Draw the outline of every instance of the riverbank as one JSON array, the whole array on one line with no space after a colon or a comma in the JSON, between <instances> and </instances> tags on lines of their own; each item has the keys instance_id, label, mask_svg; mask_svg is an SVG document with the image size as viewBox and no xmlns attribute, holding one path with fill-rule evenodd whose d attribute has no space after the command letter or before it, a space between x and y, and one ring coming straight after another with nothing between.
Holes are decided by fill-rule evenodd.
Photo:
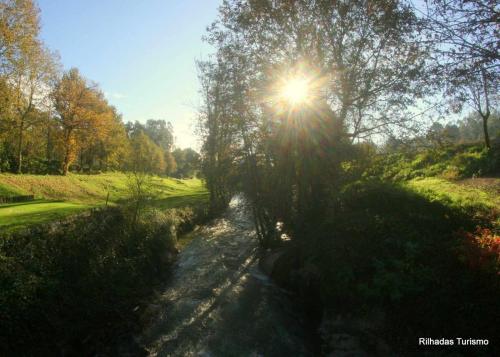
<instances>
[{"instance_id":1,"label":"riverbank","mask_svg":"<svg viewBox=\"0 0 500 357\"><path fill-rule=\"evenodd\" d=\"M28 175L0 174L0 196L33 195L35 199L33 201L14 204L0 204L0 231L12 231L38 224L54 221L93 208L119 204L127 200L130 195L128 184L130 178L124 173L115 172L92 175L69 174L65 176L47 175ZM151 206L160 209L179 208L201 204L205 204L208 200L208 194L202 181L198 179L190 179L182 180L152 176L148 194L153 198L147 202Z\"/></svg>"},{"instance_id":2,"label":"riverbank","mask_svg":"<svg viewBox=\"0 0 500 357\"><path fill-rule=\"evenodd\" d=\"M149 206L138 213L125 206L95 208L61 220L28 227L22 230L0 234L0 331L0 355L93 355L113 342L117 336L134 328L138 323L134 309L145 301L150 300L155 288L161 284L168 275L177 254L177 235L205 222L207 213L206 206L202 205L163 210Z\"/></svg>"}]
</instances>

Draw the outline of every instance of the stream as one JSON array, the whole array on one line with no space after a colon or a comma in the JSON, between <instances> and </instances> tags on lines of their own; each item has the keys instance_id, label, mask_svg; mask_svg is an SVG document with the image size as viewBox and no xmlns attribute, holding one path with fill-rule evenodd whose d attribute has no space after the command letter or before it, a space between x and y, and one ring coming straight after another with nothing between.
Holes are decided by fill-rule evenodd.
<instances>
[{"instance_id":1,"label":"stream","mask_svg":"<svg viewBox=\"0 0 500 357\"><path fill-rule=\"evenodd\" d=\"M155 306L154 313L141 335L137 340L150 356L305 356L312 355L307 346L307 333L288 293L274 284L258 267L258 258L259 250L250 212L246 207L244 199L239 195L232 199L228 210L224 216L198 231L195 237L179 255L172 275Z\"/></svg>"}]
</instances>

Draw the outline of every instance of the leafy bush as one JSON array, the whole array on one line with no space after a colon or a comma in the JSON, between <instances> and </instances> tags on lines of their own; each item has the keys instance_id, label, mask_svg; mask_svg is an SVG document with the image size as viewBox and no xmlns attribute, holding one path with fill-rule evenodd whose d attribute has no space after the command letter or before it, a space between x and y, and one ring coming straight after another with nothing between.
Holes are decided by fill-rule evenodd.
<instances>
[{"instance_id":1,"label":"leafy bush","mask_svg":"<svg viewBox=\"0 0 500 357\"><path fill-rule=\"evenodd\" d=\"M437 200L433 201L405 187L376 181L366 181L350 185L332 199L326 221L313 232L309 238L305 256L309 263L317 266L321 277L321 294L324 306L339 313L361 315L376 311L384 311L387 323L384 332L388 340L407 351L418 336L482 336L492 341L496 335L496 315L490 312L500 295L500 286L497 274L500 261L490 258L497 251L498 241L486 230L479 234L481 242L477 247L483 246L480 256L490 259L483 269L470 269L470 260L463 260L464 252L477 252L469 246L466 239L457 239L457 232L473 232L478 221L466 211Z\"/></svg>"},{"instance_id":2,"label":"leafy bush","mask_svg":"<svg viewBox=\"0 0 500 357\"><path fill-rule=\"evenodd\" d=\"M466 264L472 269L479 269L487 272L490 271L495 272L500 276L500 236L497 235L490 229L478 226L474 232L468 232L464 230L460 230L456 232L456 236L460 243L457 249L458 254L461 261Z\"/></svg>"},{"instance_id":3,"label":"leafy bush","mask_svg":"<svg viewBox=\"0 0 500 357\"><path fill-rule=\"evenodd\" d=\"M144 298L169 270L169 265L176 252L176 228L196 218L191 210L150 211L145 213L134 227L130 226L126 212L118 208L110 208L96 211L59 223L34 228L21 233L0 236L0 329L2 333L0 340L0 355L38 354L70 354L77 350L79 354L90 354L93 347L108 339L113 330L130 320L133 307Z\"/></svg>"}]
</instances>

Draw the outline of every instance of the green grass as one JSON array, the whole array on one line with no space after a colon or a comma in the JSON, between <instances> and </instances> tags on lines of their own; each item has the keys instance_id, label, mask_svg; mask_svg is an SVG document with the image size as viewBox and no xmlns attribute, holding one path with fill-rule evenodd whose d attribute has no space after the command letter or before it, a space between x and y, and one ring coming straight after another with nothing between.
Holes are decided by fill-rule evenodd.
<instances>
[{"instance_id":1,"label":"green grass","mask_svg":"<svg viewBox=\"0 0 500 357\"><path fill-rule=\"evenodd\" d=\"M414 179L407 182L409 188L423 195L431 201L438 201L450 206L458 208L469 208L484 209L488 210L496 207L500 207L500 197L492 192L477 188L463 185L454 182L439 178L429 177L428 178Z\"/></svg>"},{"instance_id":2,"label":"green grass","mask_svg":"<svg viewBox=\"0 0 500 357\"><path fill-rule=\"evenodd\" d=\"M38 198L67 201L90 204L100 203L105 202L108 190L110 194L109 198L111 202L117 202L123 199L127 196L127 175L123 173L107 173L96 175L89 175L69 174L66 176L44 175L28 175L0 174L0 195L12 195L33 194ZM153 177L153 191L159 198L163 198L174 195L196 194L205 191L199 179L180 180L168 178Z\"/></svg>"},{"instance_id":3,"label":"green grass","mask_svg":"<svg viewBox=\"0 0 500 357\"><path fill-rule=\"evenodd\" d=\"M372 164L365 173L365 177L371 177L390 182L397 182L407 188L432 202L436 202L453 209L458 209L469 216L479 218L481 222L500 228L499 210L500 204L500 174L499 169L500 157L498 149L486 150L482 144L469 144L453 145L445 147L425 149L409 152L394 152L387 155L380 155L374 158Z\"/></svg>"},{"instance_id":4,"label":"green grass","mask_svg":"<svg viewBox=\"0 0 500 357\"><path fill-rule=\"evenodd\" d=\"M14 204L0 205L0 230L13 230L30 225L52 221L87 209L105 204L109 191L109 204L116 204L128 200L127 175L123 173L107 173L96 175L88 175L70 174L66 176L28 175L0 174L0 195L9 196L34 194L37 201ZM208 194L201 180L197 179L180 180L179 179L152 177L150 206L161 209L191 206L206 202L208 198Z\"/></svg>"},{"instance_id":5,"label":"green grass","mask_svg":"<svg viewBox=\"0 0 500 357\"><path fill-rule=\"evenodd\" d=\"M11 187L7 185L2 185L4 184L0 183L0 196L15 196L24 194L26 193L18 189Z\"/></svg>"},{"instance_id":6,"label":"green grass","mask_svg":"<svg viewBox=\"0 0 500 357\"><path fill-rule=\"evenodd\" d=\"M500 197L495 191L484 188L473 187L456 181L449 181L444 179L432 177L411 180L406 183L406 187L424 197L431 202L438 202L451 208L460 210L470 215L487 217L491 220L494 227L500 228L500 216L498 213L498 207L500 207ZM490 179L496 183L500 179Z\"/></svg>"},{"instance_id":7,"label":"green grass","mask_svg":"<svg viewBox=\"0 0 500 357\"><path fill-rule=\"evenodd\" d=\"M473 144L465 144L441 148L425 149L425 150L406 152L397 152L380 155L375 158L374 163L365 175L369 176L373 176L396 181L406 181L414 178L425 177L439 177L449 179L459 179L475 177L495 177L499 175L500 159L499 150L494 148L488 151L484 149L483 145Z\"/></svg>"},{"instance_id":8,"label":"green grass","mask_svg":"<svg viewBox=\"0 0 500 357\"><path fill-rule=\"evenodd\" d=\"M0 205L0 229L13 230L29 224L37 224L55 220L78 212L89 208L90 206L82 204L66 202L53 202L41 200L40 201L26 202L19 204Z\"/></svg>"}]
</instances>

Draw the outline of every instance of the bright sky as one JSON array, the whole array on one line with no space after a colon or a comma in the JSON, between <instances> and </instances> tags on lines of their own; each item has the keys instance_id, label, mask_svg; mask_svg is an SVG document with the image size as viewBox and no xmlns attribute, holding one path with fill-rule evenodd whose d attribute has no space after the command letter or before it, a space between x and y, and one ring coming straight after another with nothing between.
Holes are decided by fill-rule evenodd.
<instances>
[{"instance_id":1,"label":"bright sky","mask_svg":"<svg viewBox=\"0 0 500 357\"><path fill-rule=\"evenodd\" d=\"M220 0L38 0L42 21L42 37L50 48L59 51L64 68L77 67L84 76L99 83L110 103L122 113L125 121L145 121L150 118L167 120L173 123L177 147L198 147L194 131L196 108L199 104L198 85L195 59L206 58L211 51L209 46L201 41L207 26L215 20Z\"/></svg>"}]
</instances>

